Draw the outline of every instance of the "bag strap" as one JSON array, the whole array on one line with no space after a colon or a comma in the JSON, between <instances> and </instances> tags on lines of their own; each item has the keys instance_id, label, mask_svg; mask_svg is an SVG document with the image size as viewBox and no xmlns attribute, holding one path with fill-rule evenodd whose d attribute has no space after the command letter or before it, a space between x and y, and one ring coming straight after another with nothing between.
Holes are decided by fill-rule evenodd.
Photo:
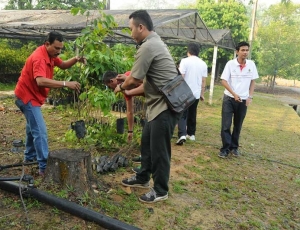
<instances>
[{"instance_id":1,"label":"bag strap","mask_svg":"<svg viewBox=\"0 0 300 230\"><path fill-rule=\"evenodd\" d=\"M155 84L152 79L153 78L147 78L147 80L151 85L151 86L157 90L157 91L161 93L161 92L157 85L155 85Z\"/></svg>"},{"instance_id":2,"label":"bag strap","mask_svg":"<svg viewBox=\"0 0 300 230\"><path fill-rule=\"evenodd\" d=\"M158 87L159 86L155 85L152 79L153 78L147 78L147 80L151 85L151 86L157 90L158 92L162 92L161 91ZM178 67L176 67L177 73L179 74L177 75L182 75ZM176 64L174 65L176 66Z\"/></svg>"},{"instance_id":3,"label":"bag strap","mask_svg":"<svg viewBox=\"0 0 300 230\"><path fill-rule=\"evenodd\" d=\"M176 67L178 75L182 75L178 67Z\"/></svg>"}]
</instances>

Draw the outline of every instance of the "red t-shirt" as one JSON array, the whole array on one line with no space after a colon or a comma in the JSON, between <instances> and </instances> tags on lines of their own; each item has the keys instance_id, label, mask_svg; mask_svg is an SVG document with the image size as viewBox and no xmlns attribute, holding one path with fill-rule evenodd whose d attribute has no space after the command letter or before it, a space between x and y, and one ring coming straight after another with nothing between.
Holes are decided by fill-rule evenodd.
<instances>
[{"instance_id":1,"label":"red t-shirt","mask_svg":"<svg viewBox=\"0 0 300 230\"><path fill-rule=\"evenodd\" d=\"M22 100L24 104L27 104L30 100L33 106L41 106L44 102L48 94L50 89L43 87L39 87L35 79L37 77L43 77L53 79L53 70L55 66L59 66L63 61L59 58L50 58L44 45L42 45L35 50L27 59L25 64L22 70L15 89L15 94L18 98Z\"/></svg>"},{"instance_id":2,"label":"red t-shirt","mask_svg":"<svg viewBox=\"0 0 300 230\"><path fill-rule=\"evenodd\" d=\"M129 96L124 93L123 94L126 101L130 100L132 97L133 96ZM124 73L126 74L124 75L129 76L131 73L131 71L128 71Z\"/></svg>"}]
</instances>

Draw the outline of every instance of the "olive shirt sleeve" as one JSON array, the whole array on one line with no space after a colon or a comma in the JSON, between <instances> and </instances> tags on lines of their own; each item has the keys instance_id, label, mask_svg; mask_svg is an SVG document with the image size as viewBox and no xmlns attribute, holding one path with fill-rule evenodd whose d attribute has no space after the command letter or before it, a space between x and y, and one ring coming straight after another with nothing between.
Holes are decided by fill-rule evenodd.
<instances>
[{"instance_id":1,"label":"olive shirt sleeve","mask_svg":"<svg viewBox=\"0 0 300 230\"><path fill-rule=\"evenodd\" d=\"M137 51L136 55L135 56L135 61L132 68L131 72L131 76L137 79L141 79L140 80L144 79L149 69L151 64L154 57L150 49L147 48L147 44L145 42Z\"/></svg>"}]
</instances>

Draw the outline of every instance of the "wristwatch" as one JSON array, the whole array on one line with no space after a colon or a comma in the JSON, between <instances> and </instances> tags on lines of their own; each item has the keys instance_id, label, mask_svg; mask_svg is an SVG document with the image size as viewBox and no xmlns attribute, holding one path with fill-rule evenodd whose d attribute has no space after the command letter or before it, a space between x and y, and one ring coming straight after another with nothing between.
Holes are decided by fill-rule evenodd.
<instances>
[{"instance_id":1,"label":"wristwatch","mask_svg":"<svg viewBox=\"0 0 300 230\"><path fill-rule=\"evenodd\" d=\"M254 97L250 96L247 98L254 99L252 98Z\"/></svg>"}]
</instances>

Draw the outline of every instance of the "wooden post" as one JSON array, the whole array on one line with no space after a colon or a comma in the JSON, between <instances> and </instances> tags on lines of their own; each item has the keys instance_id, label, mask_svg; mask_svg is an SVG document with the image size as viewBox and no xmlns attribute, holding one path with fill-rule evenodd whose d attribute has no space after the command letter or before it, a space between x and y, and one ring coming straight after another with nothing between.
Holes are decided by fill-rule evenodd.
<instances>
[{"instance_id":1,"label":"wooden post","mask_svg":"<svg viewBox=\"0 0 300 230\"><path fill-rule=\"evenodd\" d=\"M83 150L73 149L62 149L60 150L56 150L49 153L45 177L44 182L54 183L58 183L62 188L68 187L72 187L77 195L82 195L86 192L92 191L91 182L92 176L91 157L90 153L84 152Z\"/></svg>"}]
</instances>

